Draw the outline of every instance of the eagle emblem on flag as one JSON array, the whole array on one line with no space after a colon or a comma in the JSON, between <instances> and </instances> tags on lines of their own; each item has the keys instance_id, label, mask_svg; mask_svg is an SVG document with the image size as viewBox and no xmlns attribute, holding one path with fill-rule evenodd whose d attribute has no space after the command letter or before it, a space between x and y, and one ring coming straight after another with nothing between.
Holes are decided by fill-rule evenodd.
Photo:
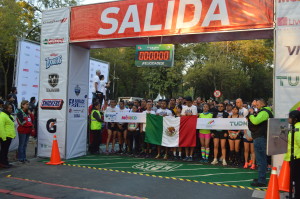
<instances>
[{"instance_id":1,"label":"eagle emblem on flag","mask_svg":"<svg viewBox=\"0 0 300 199\"><path fill-rule=\"evenodd\" d=\"M176 127L168 127L165 132L166 132L167 135L171 137L175 135L177 132L175 128Z\"/></svg>"}]
</instances>

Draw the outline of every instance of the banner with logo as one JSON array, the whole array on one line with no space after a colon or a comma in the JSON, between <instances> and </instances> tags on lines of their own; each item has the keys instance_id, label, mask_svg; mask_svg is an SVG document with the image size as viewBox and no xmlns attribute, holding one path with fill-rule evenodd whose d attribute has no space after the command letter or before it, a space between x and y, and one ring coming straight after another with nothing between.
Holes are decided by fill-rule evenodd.
<instances>
[{"instance_id":1,"label":"banner with logo","mask_svg":"<svg viewBox=\"0 0 300 199\"><path fill-rule=\"evenodd\" d=\"M286 0L278 0L277 7L276 41L276 53L275 60L276 58L275 73L275 83L274 88L275 92L275 116L278 118L287 118L289 113L290 109L300 101L300 69L299 65L300 61L300 14L300 1Z\"/></svg>"},{"instance_id":2,"label":"banner with logo","mask_svg":"<svg viewBox=\"0 0 300 199\"><path fill-rule=\"evenodd\" d=\"M139 37L162 36L184 34L191 34L208 33L220 31L227 31L256 29L273 28L273 0L237 0L233 1L219 0L207 0L203 1L197 0L126 0L122 1L111 2L74 7L72 8L71 17L71 32L70 36L71 42L127 38Z\"/></svg>"},{"instance_id":3,"label":"banner with logo","mask_svg":"<svg viewBox=\"0 0 300 199\"><path fill-rule=\"evenodd\" d=\"M248 129L248 123L246 119L244 118L198 118L197 120L197 124L196 129L201 129L220 130L243 130ZM113 112L105 112L104 115L104 121L107 122L114 122L127 123L131 122L140 123L146 123L146 114L144 113L133 113L119 112L121 113Z\"/></svg>"},{"instance_id":4,"label":"banner with logo","mask_svg":"<svg viewBox=\"0 0 300 199\"><path fill-rule=\"evenodd\" d=\"M51 153L51 148L54 134L56 134L60 151L61 158L65 158L66 128L66 120L67 86L69 55L68 57L69 43L69 39L70 8L63 8L59 9L43 11L41 31L41 51L40 74L40 82L39 97L40 101L39 114L38 156L45 157L50 157Z\"/></svg>"},{"instance_id":5,"label":"banner with logo","mask_svg":"<svg viewBox=\"0 0 300 199\"><path fill-rule=\"evenodd\" d=\"M69 159L75 157L86 155L87 131L87 125L88 117L87 113L88 107L88 87L89 83L88 81L90 60L89 59L89 49L85 49L74 45L70 45L70 62L68 80L68 98L66 106L68 107L67 118L66 159Z\"/></svg>"},{"instance_id":6,"label":"banner with logo","mask_svg":"<svg viewBox=\"0 0 300 199\"><path fill-rule=\"evenodd\" d=\"M18 43L18 52L16 70L16 82L15 84L17 88L18 92L17 96L19 104L18 105L19 107L22 100L27 100L29 101L31 97L35 97L38 102L39 80L40 57L40 45L26 40L20 40Z\"/></svg>"},{"instance_id":7,"label":"banner with logo","mask_svg":"<svg viewBox=\"0 0 300 199\"><path fill-rule=\"evenodd\" d=\"M110 63L108 62L103 61L95 59L90 59L90 63L89 78L89 95L88 103L89 105L92 104L92 93L94 85L94 83L93 81L96 74L96 70L100 70L102 75L104 75L104 81L107 82L109 81L109 77Z\"/></svg>"}]
</instances>

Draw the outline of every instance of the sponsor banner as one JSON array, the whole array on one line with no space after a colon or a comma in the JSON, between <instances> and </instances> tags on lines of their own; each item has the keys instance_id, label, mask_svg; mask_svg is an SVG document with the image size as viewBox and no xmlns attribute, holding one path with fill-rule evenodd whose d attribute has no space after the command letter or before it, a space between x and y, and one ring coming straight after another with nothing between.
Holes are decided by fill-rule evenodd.
<instances>
[{"instance_id":1,"label":"sponsor banner","mask_svg":"<svg viewBox=\"0 0 300 199\"><path fill-rule=\"evenodd\" d=\"M278 118L287 118L290 109L299 101L300 97L299 87L300 89L300 70L299 66L300 60L300 12L299 14L300 6L300 1L296 0L276 0L278 1L276 9L277 10L276 37L276 43L275 64L276 62L275 71L274 83L275 115Z\"/></svg>"},{"instance_id":2,"label":"sponsor banner","mask_svg":"<svg viewBox=\"0 0 300 199\"><path fill-rule=\"evenodd\" d=\"M68 118L71 119L86 119L87 111L87 90L85 86L84 85L74 84L75 85L70 85L73 90L69 93L68 106Z\"/></svg>"},{"instance_id":3,"label":"sponsor banner","mask_svg":"<svg viewBox=\"0 0 300 199\"><path fill-rule=\"evenodd\" d=\"M197 124L196 129L201 129L220 130L243 130L248 129L248 124L247 119L243 118L198 118L197 120ZM127 123L131 122L140 123L146 123L146 114L144 113L127 113L105 112L104 115L104 121L107 122L114 122Z\"/></svg>"},{"instance_id":4,"label":"sponsor banner","mask_svg":"<svg viewBox=\"0 0 300 199\"><path fill-rule=\"evenodd\" d=\"M202 118L198 118L197 121L197 129L201 129L220 130L243 130L248 129L248 123L246 118Z\"/></svg>"},{"instance_id":5,"label":"sponsor banner","mask_svg":"<svg viewBox=\"0 0 300 199\"><path fill-rule=\"evenodd\" d=\"M42 100L39 109L39 117L38 156L46 157L50 157L53 138L53 134L56 134L60 150L61 157L65 159L66 149L65 151L66 135L66 106L62 103L67 102L67 89L68 67L68 58L69 60L68 52L69 46L68 42L69 26L69 18L70 8L62 8L53 10L43 11L41 34L41 49L40 72L40 85L39 96Z\"/></svg>"},{"instance_id":6,"label":"sponsor banner","mask_svg":"<svg viewBox=\"0 0 300 199\"><path fill-rule=\"evenodd\" d=\"M70 37L72 42L108 39L130 38L135 37L162 36L184 34L195 34L211 32L254 29L273 28L273 0L237 0L233 1L219 0L207 0L203 1L197 0L137 0L127 0L125 1L120 1L97 4L76 7L72 7L71 18L71 32Z\"/></svg>"},{"instance_id":7,"label":"sponsor banner","mask_svg":"<svg viewBox=\"0 0 300 199\"><path fill-rule=\"evenodd\" d=\"M92 104L92 93L93 91L94 83L93 81L96 74L96 70L100 70L102 75L104 75L104 81L107 82L109 81L109 74L110 66L109 62L105 62L100 60L92 59L90 59L89 79L89 90L88 103L89 105Z\"/></svg>"},{"instance_id":8,"label":"sponsor banner","mask_svg":"<svg viewBox=\"0 0 300 199\"><path fill-rule=\"evenodd\" d=\"M40 46L37 44L28 41L20 40L18 46L18 53L16 69L17 72L16 77L16 82L15 84L17 88L18 92L17 96L19 104L22 100L27 100L29 101L31 97L35 97L38 102L39 80L40 55Z\"/></svg>"},{"instance_id":9,"label":"sponsor banner","mask_svg":"<svg viewBox=\"0 0 300 199\"><path fill-rule=\"evenodd\" d=\"M300 1L296 0L277 0L277 13L276 11L277 19L277 25L279 28L290 27L300 27L300 12L299 14L300 6Z\"/></svg>"}]
</instances>

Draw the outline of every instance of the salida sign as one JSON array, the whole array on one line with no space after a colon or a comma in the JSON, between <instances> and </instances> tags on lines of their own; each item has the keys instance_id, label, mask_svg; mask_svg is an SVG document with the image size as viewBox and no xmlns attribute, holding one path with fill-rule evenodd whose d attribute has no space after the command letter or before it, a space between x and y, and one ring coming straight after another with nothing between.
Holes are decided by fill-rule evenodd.
<instances>
[{"instance_id":1,"label":"salida sign","mask_svg":"<svg viewBox=\"0 0 300 199\"><path fill-rule=\"evenodd\" d=\"M261 28L269 28L273 26L273 0L237 0L233 1L225 0L129 0L76 7L72 7L71 18L71 35L70 37L72 42L105 39L125 38L147 36L187 34L193 34L207 32L213 32L227 30L237 30Z\"/></svg>"}]
</instances>

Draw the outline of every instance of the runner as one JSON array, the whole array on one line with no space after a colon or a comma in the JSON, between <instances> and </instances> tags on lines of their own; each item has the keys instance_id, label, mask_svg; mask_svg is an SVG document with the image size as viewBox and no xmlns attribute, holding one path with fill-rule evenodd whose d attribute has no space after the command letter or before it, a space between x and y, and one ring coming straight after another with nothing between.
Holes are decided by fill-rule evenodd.
<instances>
[{"instance_id":1,"label":"runner","mask_svg":"<svg viewBox=\"0 0 300 199\"><path fill-rule=\"evenodd\" d=\"M200 162L207 163L208 163L208 158L210 153L209 142L210 144L211 135L211 131L206 129L200 129L199 131L199 135L201 146L201 152L202 158ZM201 113L199 114L199 118L213 118L213 114L208 112L209 110L209 106L208 104L204 104L203 107L203 113Z\"/></svg>"},{"instance_id":2,"label":"runner","mask_svg":"<svg viewBox=\"0 0 300 199\"><path fill-rule=\"evenodd\" d=\"M241 98L237 98L239 99L236 99L236 105L239 109L239 115L242 115L245 119L246 115L247 117L249 113L248 109L244 108L243 106L243 102Z\"/></svg>"},{"instance_id":3,"label":"runner","mask_svg":"<svg viewBox=\"0 0 300 199\"><path fill-rule=\"evenodd\" d=\"M174 147L173 150L173 160L182 160L182 147ZM181 117L182 107L180 104L176 106L176 112L175 117ZM178 152L178 157L177 154L177 150Z\"/></svg>"},{"instance_id":4,"label":"runner","mask_svg":"<svg viewBox=\"0 0 300 199\"><path fill-rule=\"evenodd\" d=\"M217 157L218 158L219 143L221 140L221 147L222 155L220 159L221 162L222 160L222 165L225 166L227 165L226 158L226 141L228 136L228 132L223 130L217 130L213 131L212 135L214 143L214 159L211 164L213 164L214 165L218 163ZM218 111L216 117L217 118L228 118L228 116L229 114L224 111L225 106L224 103L220 103L218 106Z\"/></svg>"},{"instance_id":5,"label":"runner","mask_svg":"<svg viewBox=\"0 0 300 199\"><path fill-rule=\"evenodd\" d=\"M139 151L139 145L140 147L139 141L140 137L139 139L140 134L139 129L139 123L128 123L128 139L129 151L129 155L138 155ZM133 105L131 112L132 112L134 113L138 111L138 107L137 105ZM133 147L134 145L134 149Z\"/></svg>"},{"instance_id":6,"label":"runner","mask_svg":"<svg viewBox=\"0 0 300 199\"><path fill-rule=\"evenodd\" d=\"M150 143L144 143L143 150L144 148L143 152L145 153L145 157L148 158L150 157L152 150L151 152L151 147ZM155 116L155 112L152 109L152 101L148 101L146 107L147 109L142 113L147 114L154 114ZM141 135L143 141L145 139L145 135L146 123L142 123L141 128L142 130Z\"/></svg>"},{"instance_id":7,"label":"runner","mask_svg":"<svg viewBox=\"0 0 300 199\"><path fill-rule=\"evenodd\" d=\"M244 167L245 169L249 167L250 165L250 169L254 170L255 168L255 153L253 141L252 135L250 130L246 130L243 137L244 145L244 158L245 162ZM249 151L251 155L251 158L249 162L248 161L249 155Z\"/></svg>"},{"instance_id":8,"label":"runner","mask_svg":"<svg viewBox=\"0 0 300 199\"><path fill-rule=\"evenodd\" d=\"M240 165L240 157L239 150L241 135L241 130L228 130L229 138L228 137L229 142L230 150L229 160L231 165L238 166ZM228 117L231 118L242 118L241 114L240 116L239 114L239 110L236 106L232 108L232 115Z\"/></svg>"},{"instance_id":9,"label":"runner","mask_svg":"<svg viewBox=\"0 0 300 199\"><path fill-rule=\"evenodd\" d=\"M108 135L106 143L106 150L105 154L109 154L109 145L111 138L113 139L112 142L112 146L111 153L115 153L115 150L114 150L116 138L117 132L117 124L113 122L108 122L107 126L108 130ZM119 110L120 109L116 107L116 101L114 100L110 100L110 106L108 107L107 108L105 112L118 112Z\"/></svg>"},{"instance_id":10,"label":"runner","mask_svg":"<svg viewBox=\"0 0 300 199\"><path fill-rule=\"evenodd\" d=\"M123 146L125 142L125 151L126 153L128 149L127 136L127 123L118 123L117 125L118 135L119 149L118 153L123 153L124 151ZM119 103L119 112L121 113L125 112L129 112L129 108L128 110L125 106L125 103L122 99Z\"/></svg>"},{"instance_id":11,"label":"runner","mask_svg":"<svg viewBox=\"0 0 300 199\"><path fill-rule=\"evenodd\" d=\"M187 97L185 98L186 106L183 106L181 114L182 116L186 116L197 115L197 107L193 105L193 102L191 97ZM193 156L194 148L196 147L185 147L185 152L186 156L184 160L185 161L193 161ZM196 131L194 132L189 132L192 133L196 133Z\"/></svg>"},{"instance_id":12,"label":"runner","mask_svg":"<svg viewBox=\"0 0 300 199\"><path fill-rule=\"evenodd\" d=\"M158 109L156 113L156 115L159 115L164 117L167 116L172 116L172 112L168 109L167 110L168 103L166 99L162 99L164 100L161 100L161 108ZM161 146L158 145L157 148L157 156L155 158L157 159L161 157ZM164 159L167 160L168 156L168 150L166 146L165 148L165 152Z\"/></svg>"}]
</instances>

